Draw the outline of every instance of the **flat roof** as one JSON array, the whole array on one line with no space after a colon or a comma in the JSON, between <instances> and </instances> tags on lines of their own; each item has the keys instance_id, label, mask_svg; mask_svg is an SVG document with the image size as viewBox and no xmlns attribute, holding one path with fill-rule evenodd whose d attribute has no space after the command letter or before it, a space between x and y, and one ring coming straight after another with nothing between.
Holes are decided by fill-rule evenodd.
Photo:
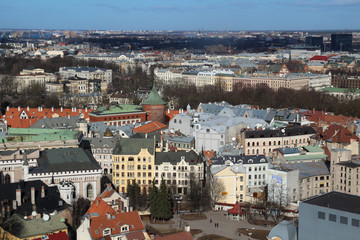
<instances>
[{"instance_id":1,"label":"flat roof","mask_svg":"<svg viewBox=\"0 0 360 240\"><path fill-rule=\"evenodd\" d=\"M304 201L302 202L309 204L338 210L357 214L360 214L360 197L358 196L332 191L332 192L321 195Z\"/></svg>"}]
</instances>

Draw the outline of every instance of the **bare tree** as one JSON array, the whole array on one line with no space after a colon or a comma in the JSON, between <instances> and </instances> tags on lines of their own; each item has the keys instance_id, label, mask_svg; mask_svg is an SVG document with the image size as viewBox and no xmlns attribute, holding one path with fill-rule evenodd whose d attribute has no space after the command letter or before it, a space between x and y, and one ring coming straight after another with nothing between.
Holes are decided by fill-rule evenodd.
<instances>
[{"instance_id":1,"label":"bare tree","mask_svg":"<svg viewBox=\"0 0 360 240\"><path fill-rule=\"evenodd\" d=\"M226 197L222 194L225 192L225 187L224 183L221 179L217 178L213 178L212 185L210 189L211 201L211 206L214 207L216 202L220 202L221 200L225 198Z\"/></svg>"}]
</instances>

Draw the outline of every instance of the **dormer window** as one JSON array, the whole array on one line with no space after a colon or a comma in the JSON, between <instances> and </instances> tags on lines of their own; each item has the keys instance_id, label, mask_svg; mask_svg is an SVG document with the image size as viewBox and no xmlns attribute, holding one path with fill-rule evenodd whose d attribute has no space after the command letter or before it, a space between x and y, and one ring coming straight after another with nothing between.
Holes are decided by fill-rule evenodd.
<instances>
[{"instance_id":1,"label":"dormer window","mask_svg":"<svg viewBox=\"0 0 360 240\"><path fill-rule=\"evenodd\" d=\"M253 163L253 161L254 160L250 159L249 158L248 163Z\"/></svg>"},{"instance_id":2,"label":"dormer window","mask_svg":"<svg viewBox=\"0 0 360 240\"><path fill-rule=\"evenodd\" d=\"M129 231L129 226L127 225L125 225L121 227L121 232L124 232Z\"/></svg>"},{"instance_id":3,"label":"dormer window","mask_svg":"<svg viewBox=\"0 0 360 240\"><path fill-rule=\"evenodd\" d=\"M111 233L111 229L109 228L107 228L103 230L103 236L110 235Z\"/></svg>"}]
</instances>

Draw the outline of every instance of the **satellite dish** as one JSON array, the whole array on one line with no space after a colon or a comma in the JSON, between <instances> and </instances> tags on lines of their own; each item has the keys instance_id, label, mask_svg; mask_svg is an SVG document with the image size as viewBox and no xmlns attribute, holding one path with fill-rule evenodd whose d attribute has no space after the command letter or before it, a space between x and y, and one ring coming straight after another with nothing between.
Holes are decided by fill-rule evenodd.
<instances>
[{"instance_id":1,"label":"satellite dish","mask_svg":"<svg viewBox=\"0 0 360 240\"><path fill-rule=\"evenodd\" d=\"M33 211L32 214L33 217L36 217L37 213L36 211Z\"/></svg>"},{"instance_id":2,"label":"satellite dish","mask_svg":"<svg viewBox=\"0 0 360 240\"><path fill-rule=\"evenodd\" d=\"M50 217L48 214L44 214L43 216L43 220L46 221L47 221L51 218Z\"/></svg>"},{"instance_id":3,"label":"satellite dish","mask_svg":"<svg viewBox=\"0 0 360 240\"><path fill-rule=\"evenodd\" d=\"M284 128L280 130L282 131L280 132L285 133L285 129Z\"/></svg>"},{"instance_id":4,"label":"satellite dish","mask_svg":"<svg viewBox=\"0 0 360 240\"><path fill-rule=\"evenodd\" d=\"M234 137L232 137L232 141L235 141L237 139Z\"/></svg>"}]
</instances>

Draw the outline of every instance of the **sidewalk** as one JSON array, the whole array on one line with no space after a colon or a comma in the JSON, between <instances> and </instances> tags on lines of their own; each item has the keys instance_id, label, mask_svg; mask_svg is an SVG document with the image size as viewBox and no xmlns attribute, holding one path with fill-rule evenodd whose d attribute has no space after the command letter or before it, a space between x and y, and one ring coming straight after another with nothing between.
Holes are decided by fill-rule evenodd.
<instances>
[{"instance_id":1,"label":"sidewalk","mask_svg":"<svg viewBox=\"0 0 360 240\"><path fill-rule=\"evenodd\" d=\"M183 221L181 225L189 225L193 229L199 229L203 231L203 232L194 236L194 239L198 239L200 237L210 234L214 234L232 239L237 239L248 240L250 237L244 236L239 237L237 230L237 228L242 228L266 230L271 230L271 227L266 227L248 224L247 220L241 220L239 221L227 219L225 211L210 211L204 213L207 215L207 219L201 220L183 220L175 214L172 221L176 223L170 224L174 227L179 227L179 222ZM161 229L169 228L169 224L150 224L157 228ZM215 228L215 223L219 223L219 227ZM213 221L210 224L210 218Z\"/></svg>"}]
</instances>

